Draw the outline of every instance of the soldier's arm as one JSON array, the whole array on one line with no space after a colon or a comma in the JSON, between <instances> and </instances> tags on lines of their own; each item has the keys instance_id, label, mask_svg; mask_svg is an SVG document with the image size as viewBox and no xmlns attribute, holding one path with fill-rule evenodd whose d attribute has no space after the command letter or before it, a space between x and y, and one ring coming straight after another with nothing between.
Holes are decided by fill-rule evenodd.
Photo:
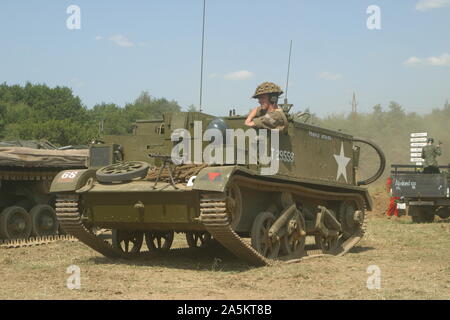
<instances>
[{"instance_id":1,"label":"soldier's arm","mask_svg":"<svg viewBox=\"0 0 450 320\"><path fill-rule=\"evenodd\" d=\"M245 122L245 125L252 127L255 126L255 122L254 124L253 120L255 117L257 113L258 107L257 107L253 109L249 114Z\"/></svg>"},{"instance_id":2,"label":"soldier's arm","mask_svg":"<svg viewBox=\"0 0 450 320\"><path fill-rule=\"evenodd\" d=\"M436 155L440 156L442 154L440 146L437 146L435 149L435 151Z\"/></svg>"}]
</instances>

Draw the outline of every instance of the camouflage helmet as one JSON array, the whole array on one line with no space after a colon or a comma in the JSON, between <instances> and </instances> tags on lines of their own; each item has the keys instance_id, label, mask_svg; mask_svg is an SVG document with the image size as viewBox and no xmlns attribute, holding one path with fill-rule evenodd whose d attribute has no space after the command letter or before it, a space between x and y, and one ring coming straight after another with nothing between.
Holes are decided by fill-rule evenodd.
<instances>
[{"instance_id":1,"label":"camouflage helmet","mask_svg":"<svg viewBox=\"0 0 450 320\"><path fill-rule=\"evenodd\" d=\"M279 95L283 94L283 92L279 86L274 83L270 82L264 82L257 87L253 96L252 97L252 98L256 98L261 95L266 94L271 94L279 96Z\"/></svg>"}]
</instances>

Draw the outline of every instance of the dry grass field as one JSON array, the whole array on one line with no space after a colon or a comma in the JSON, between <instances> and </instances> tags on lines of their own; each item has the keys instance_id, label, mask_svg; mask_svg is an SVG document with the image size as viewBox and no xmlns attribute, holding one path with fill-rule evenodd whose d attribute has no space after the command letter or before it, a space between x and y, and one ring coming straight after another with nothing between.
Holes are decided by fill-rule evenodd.
<instances>
[{"instance_id":1,"label":"dry grass field","mask_svg":"<svg viewBox=\"0 0 450 320\"><path fill-rule=\"evenodd\" d=\"M133 261L114 261L106 258L77 242L59 242L44 246L15 249L0 249L0 299L389 299L450 299L450 220L441 220L431 224L412 224L409 217L389 220L382 215L383 204L378 204L375 211L370 213L367 236L344 257L319 257L292 264L278 263L269 267L254 268L242 263L222 249L208 250L188 249L183 235L177 235L174 245L176 249L166 254ZM66 285L67 277L66 270L69 265L78 265L81 270L81 290L69 290ZM372 265L378 266L381 272L381 288L372 290L367 289L367 268ZM376 201L386 200L374 195Z\"/></svg>"}]
</instances>

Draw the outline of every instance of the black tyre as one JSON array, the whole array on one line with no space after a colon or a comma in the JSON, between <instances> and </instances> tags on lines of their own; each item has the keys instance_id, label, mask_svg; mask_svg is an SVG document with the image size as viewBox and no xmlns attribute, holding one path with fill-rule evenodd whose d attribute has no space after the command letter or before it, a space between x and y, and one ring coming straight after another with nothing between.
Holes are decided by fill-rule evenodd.
<instances>
[{"instance_id":1,"label":"black tyre","mask_svg":"<svg viewBox=\"0 0 450 320\"><path fill-rule=\"evenodd\" d=\"M270 228L275 221L274 215L270 212L260 212L256 218L253 223L251 234L251 239L252 247L258 252L265 257L270 259L274 259L278 257L279 251L281 246L280 241L275 242L270 239L268 233Z\"/></svg>"},{"instance_id":2,"label":"black tyre","mask_svg":"<svg viewBox=\"0 0 450 320\"><path fill-rule=\"evenodd\" d=\"M430 207L418 206L410 206L409 209L409 214L411 218L414 223L431 223L434 221L435 217L435 212L434 208Z\"/></svg>"},{"instance_id":3,"label":"black tyre","mask_svg":"<svg viewBox=\"0 0 450 320\"><path fill-rule=\"evenodd\" d=\"M446 219L450 217L450 208L446 207L443 207L436 211L436 214L442 219Z\"/></svg>"},{"instance_id":4,"label":"black tyre","mask_svg":"<svg viewBox=\"0 0 450 320\"><path fill-rule=\"evenodd\" d=\"M18 206L12 206L6 208L1 212L0 217L0 238L7 239L25 239L30 236L32 227L31 222L31 218L27 211L23 208Z\"/></svg>"},{"instance_id":5,"label":"black tyre","mask_svg":"<svg viewBox=\"0 0 450 320\"><path fill-rule=\"evenodd\" d=\"M44 204L40 205L37 205L32 208L30 212L31 219L32 225L32 229L31 234L34 236L46 236L55 235L59 228L59 223L58 223L55 211L51 206Z\"/></svg>"},{"instance_id":6,"label":"black tyre","mask_svg":"<svg viewBox=\"0 0 450 320\"><path fill-rule=\"evenodd\" d=\"M97 170L96 175L98 181L105 183L122 182L129 181L137 179L142 179L146 177L149 169L149 164L145 162L137 161L132 161L128 162L122 162L107 166Z\"/></svg>"}]
</instances>

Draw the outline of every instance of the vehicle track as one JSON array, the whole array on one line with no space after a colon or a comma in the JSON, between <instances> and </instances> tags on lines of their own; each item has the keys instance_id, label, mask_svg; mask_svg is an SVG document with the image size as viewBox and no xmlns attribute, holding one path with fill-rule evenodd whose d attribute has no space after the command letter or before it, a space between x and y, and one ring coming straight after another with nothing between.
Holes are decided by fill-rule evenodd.
<instances>
[{"instance_id":1,"label":"vehicle track","mask_svg":"<svg viewBox=\"0 0 450 320\"><path fill-rule=\"evenodd\" d=\"M199 220L214 239L236 256L252 265L259 266L268 265L277 261L265 258L238 235L231 227L228 210L226 204L226 194L217 192L205 192L201 194ZM148 251L132 254L126 254L91 232L83 225L81 209L79 203L79 194L58 194L56 202L56 211L59 222L66 232L86 245L107 257L112 258L133 259L154 253ZM307 196L312 199L323 200L344 200L353 201L364 208L364 198L358 193L342 193L321 191L302 186L281 184L242 176L236 176L234 181L239 183L239 185L268 191L276 189L277 192L291 192L295 195ZM345 254L360 241L364 234L366 220L364 214L364 222L361 228L347 239L341 240L338 248L334 254L339 256ZM320 250L314 248L306 251L307 258L326 255ZM289 257L284 259L289 261Z\"/></svg>"}]
</instances>

